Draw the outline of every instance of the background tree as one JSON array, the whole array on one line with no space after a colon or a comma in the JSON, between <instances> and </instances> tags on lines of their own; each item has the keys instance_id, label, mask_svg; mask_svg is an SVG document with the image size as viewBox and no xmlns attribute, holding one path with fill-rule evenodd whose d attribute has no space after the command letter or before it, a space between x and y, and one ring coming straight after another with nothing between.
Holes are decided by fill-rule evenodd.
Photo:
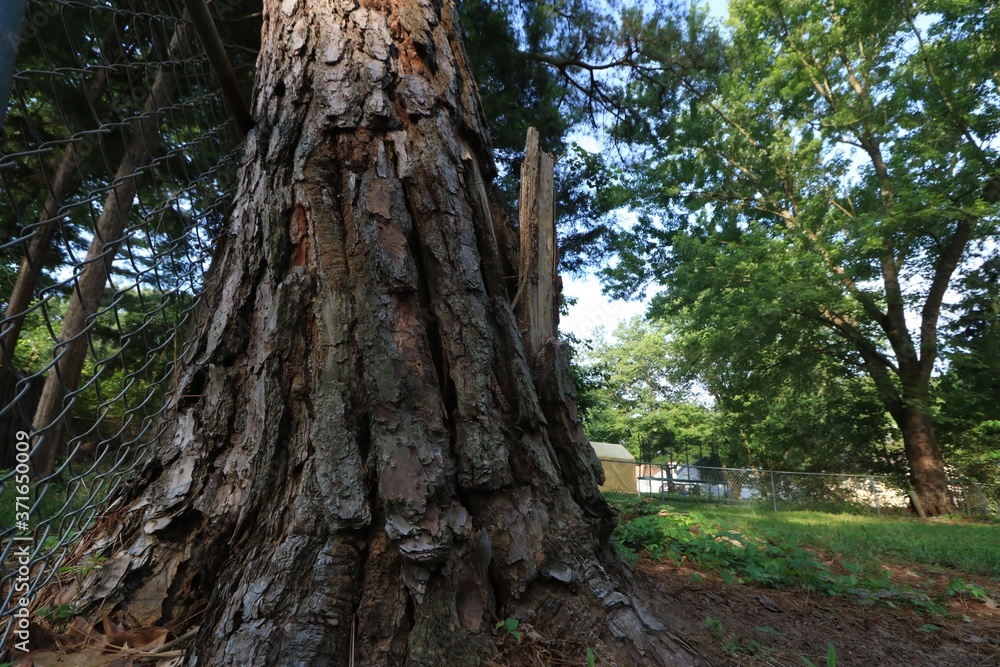
<instances>
[{"instance_id":1,"label":"background tree","mask_svg":"<svg viewBox=\"0 0 1000 667\"><path fill-rule=\"evenodd\" d=\"M694 462L708 466L755 467L790 470L888 473L898 471L901 454L884 408L870 380L852 363L850 347L830 336L821 345L808 337L823 331L800 332L801 341L773 332L754 339L759 330L761 307L743 313L729 300L705 302L714 312L713 327L698 330L684 325L680 313L671 317L669 326L662 320L637 318L616 328L611 339L601 335L582 358L583 394L588 409L583 420L588 434L594 440L625 443L636 456Z\"/></svg>"},{"instance_id":2,"label":"background tree","mask_svg":"<svg viewBox=\"0 0 1000 667\"><path fill-rule=\"evenodd\" d=\"M527 127L539 128L543 149L559 157L556 168L556 212L560 241L560 267L565 271L579 271L606 261L611 255L612 213L635 200L621 165L632 127L646 127L646 110L632 100L632 87L641 83L649 96L655 94L662 109L674 107L676 96L673 88L655 77L666 70L686 73L715 68L716 41L693 30L704 20L704 11L671 1L636 2L580 0L461 0L457 5L467 40L471 67L479 87L499 169L497 184L510 211L516 208L520 167ZM589 153L574 142L581 134L597 138L607 147L600 153Z\"/></svg>"},{"instance_id":3,"label":"background tree","mask_svg":"<svg viewBox=\"0 0 1000 667\"><path fill-rule=\"evenodd\" d=\"M1000 450L996 447L1000 436L1000 404L995 398L1000 395L1000 258L994 248L981 264L963 277L958 287L963 297L958 306L958 317L947 325L950 345L944 356L948 366L937 384L936 420L941 428L943 449L947 458L960 475L985 482L1000 482Z\"/></svg>"},{"instance_id":4,"label":"background tree","mask_svg":"<svg viewBox=\"0 0 1000 667\"><path fill-rule=\"evenodd\" d=\"M589 405L584 422L588 436L594 440L625 444L634 455L645 460L673 456L674 460L698 460L712 452L712 415L708 407L699 403L678 374L679 363L671 344L668 328L661 323L635 318L619 325L609 337L601 333L583 357L582 366L589 382L584 385L583 400Z\"/></svg>"},{"instance_id":5,"label":"background tree","mask_svg":"<svg viewBox=\"0 0 1000 667\"><path fill-rule=\"evenodd\" d=\"M496 655L495 622L510 616L528 620L549 637L582 634L610 659L631 664L694 664L694 658L655 620L638 591L631 591L608 544L613 515L596 487L602 472L575 417L564 345L550 340L536 358L526 358L510 307L509 272L514 263L501 240L509 231L490 183L493 167L485 125L452 4L398 0L373 7L330 0L266 3L253 109L258 126L249 139L234 210L178 378L175 413L150 463L82 544L78 558L101 553L108 559L92 579L58 593L95 618L108 612L132 625L197 623L201 628L187 662L216 665L279 664L292 656L298 664L472 665Z\"/></svg>"},{"instance_id":6,"label":"background tree","mask_svg":"<svg viewBox=\"0 0 1000 667\"><path fill-rule=\"evenodd\" d=\"M932 419L931 377L940 356L939 327L945 297L957 269L966 265L970 243L996 237L1000 178L997 170L1000 99L996 92L995 66L1000 14L991 3L838 1L830 3L737 0L730 5L731 34L719 76L673 78L684 100L675 113L662 115L649 97L650 128L645 138L647 197L664 211L621 240L624 260L609 274L625 292L651 279L668 287L663 303L692 315L687 324L703 330L716 325L710 309L697 304L739 293L770 306L761 316L779 318L782 326L763 330L793 332L821 326L847 343L902 433L912 483L926 510L935 515L953 507ZM635 99L651 94L640 87Z\"/></svg>"}]
</instances>

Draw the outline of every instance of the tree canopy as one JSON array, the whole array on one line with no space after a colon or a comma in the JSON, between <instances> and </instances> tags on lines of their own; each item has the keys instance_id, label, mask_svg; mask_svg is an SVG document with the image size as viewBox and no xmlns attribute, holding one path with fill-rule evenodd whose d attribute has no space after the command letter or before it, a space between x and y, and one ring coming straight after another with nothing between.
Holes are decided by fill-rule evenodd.
<instances>
[{"instance_id":1,"label":"tree canopy","mask_svg":"<svg viewBox=\"0 0 1000 667\"><path fill-rule=\"evenodd\" d=\"M654 84L637 83L631 99L646 106L647 126L632 128L638 158L632 166L645 208L638 224L617 237L620 262L604 271L619 295L633 294L652 282L666 288L655 300L653 312L676 319L688 333L689 351L710 381L724 386L733 373L743 373L739 359L761 370L776 360L762 351L771 348L791 356L823 350L855 373L864 372L903 433L911 468L931 467L939 485L944 473L931 424L930 380L942 357L942 318L956 279L972 271L971 250L996 242L998 228L1000 100L996 67L1000 12L995 4L972 2L876 2L841 0L831 3L734 0L719 69L687 74L663 66ZM672 84L678 104L662 110L659 92ZM720 34L707 24L704 34Z\"/></svg>"}]
</instances>

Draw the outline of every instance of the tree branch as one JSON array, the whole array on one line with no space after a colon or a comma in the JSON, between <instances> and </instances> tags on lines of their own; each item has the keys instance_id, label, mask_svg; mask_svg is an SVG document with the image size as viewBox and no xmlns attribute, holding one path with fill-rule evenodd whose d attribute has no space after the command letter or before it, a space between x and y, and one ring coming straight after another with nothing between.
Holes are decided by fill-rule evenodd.
<instances>
[{"instance_id":1,"label":"tree branch","mask_svg":"<svg viewBox=\"0 0 1000 667\"><path fill-rule=\"evenodd\" d=\"M929 378L937 352L937 325L943 299L954 272L970 239L973 225L972 221L968 216L959 221L949 242L939 257L932 280L921 314L921 323L920 328L921 336L919 361L922 376Z\"/></svg>"}]
</instances>

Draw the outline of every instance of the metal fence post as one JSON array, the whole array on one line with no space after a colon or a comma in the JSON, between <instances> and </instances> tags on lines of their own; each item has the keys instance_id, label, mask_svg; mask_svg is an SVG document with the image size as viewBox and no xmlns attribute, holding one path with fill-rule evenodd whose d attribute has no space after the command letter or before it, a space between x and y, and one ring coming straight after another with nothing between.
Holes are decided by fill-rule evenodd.
<instances>
[{"instance_id":1,"label":"metal fence post","mask_svg":"<svg viewBox=\"0 0 1000 667\"><path fill-rule=\"evenodd\" d=\"M774 471L770 471L770 478L772 493L773 508L776 513L777 511L777 499L775 483L774 478Z\"/></svg>"},{"instance_id":2,"label":"metal fence post","mask_svg":"<svg viewBox=\"0 0 1000 667\"><path fill-rule=\"evenodd\" d=\"M967 517L971 517L971 513L969 499L969 493L967 483L963 481L961 484L965 505Z\"/></svg>"},{"instance_id":3,"label":"metal fence post","mask_svg":"<svg viewBox=\"0 0 1000 667\"><path fill-rule=\"evenodd\" d=\"M870 483L875 503L877 514L880 515L880 506L878 488L876 480L873 476Z\"/></svg>"},{"instance_id":4,"label":"metal fence post","mask_svg":"<svg viewBox=\"0 0 1000 667\"><path fill-rule=\"evenodd\" d=\"M20 41L22 24L26 10L27 0L5 0L0 5L0 137L3 132L4 122L14 75L17 54Z\"/></svg>"}]
</instances>

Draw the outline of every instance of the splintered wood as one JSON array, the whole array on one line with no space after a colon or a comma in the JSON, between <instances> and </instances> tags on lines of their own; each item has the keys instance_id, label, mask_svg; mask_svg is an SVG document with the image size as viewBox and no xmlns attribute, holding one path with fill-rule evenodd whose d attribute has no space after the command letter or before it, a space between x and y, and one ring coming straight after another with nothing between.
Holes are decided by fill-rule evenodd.
<instances>
[{"instance_id":1,"label":"splintered wood","mask_svg":"<svg viewBox=\"0 0 1000 667\"><path fill-rule=\"evenodd\" d=\"M554 156L540 150L538 129L532 127L528 129L525 159L522 167L519 215L520 249L519 282L516 301L520 329L531 354L537 354L547 339L555 337L558 320L558 293L556 289L558 257L554 220L553 180Z\"/></svg>"}]
</instances>

